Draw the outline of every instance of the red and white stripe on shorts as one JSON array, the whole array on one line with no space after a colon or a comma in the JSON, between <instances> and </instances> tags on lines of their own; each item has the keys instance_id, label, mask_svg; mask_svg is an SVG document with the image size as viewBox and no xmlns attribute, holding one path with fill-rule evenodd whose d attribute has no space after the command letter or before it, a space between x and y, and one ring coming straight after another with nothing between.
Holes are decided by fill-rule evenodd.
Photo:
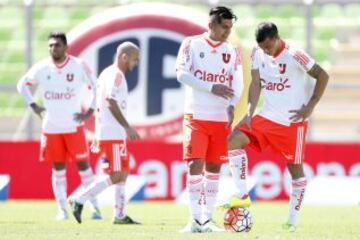
<instances>
[{"instance_id":1,"label":"red and white stripe on shorts","mask_svg":"<svg viewBox=\"0 0 360 240\"><path fill-rule=\"evenodd\" d=\"M303 149L304 139L305 130L304 126L299 126L297 129L296 149L295 153L295 157L294 164L301 164L303 160L304 153Z\"/></svg>"},{"instance_id":2,"label":"red and white stripe on shorts","mask_svg":"<svg viewBox=\"0 0 360 240\"><path fill-rule=\"evenodd\" d=\"M125 144L114 144L112 145L113 155L113 171L120 171L122 170L121 165L121 160L123 156L124 158L124 150Z\"/></svg>"}]
</instances>

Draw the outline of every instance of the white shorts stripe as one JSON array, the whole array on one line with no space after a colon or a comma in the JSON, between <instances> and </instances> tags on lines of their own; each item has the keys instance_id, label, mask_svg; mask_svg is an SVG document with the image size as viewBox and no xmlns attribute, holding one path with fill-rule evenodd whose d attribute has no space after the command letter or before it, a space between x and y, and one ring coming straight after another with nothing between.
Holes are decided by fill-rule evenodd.
<instances>
[{"instance_id":1,"label":"white shorts stripe","mask_svg":"<svg viewBox=\"0 0 360 240\"><path fill-rule=\"evenodd\" d=\"M118 171L121 171L121 157L122 159L121 149L122 145L120 144L119 143L117 148L118 150Z\"/></svg>"},{"instance_id":2,"label":"white shorts stripe","mask_svg":"<svg viewBox=\"0 0 360 240\"><path fill-rule=\"evenodd\" d=\"M120 161L120 148L119 144L116 144L116 171L119 171L120 169L120 163L119 165Z\"/></svg>"},{"instance_id":3,"label":"white shorts stripe","mask_svg":"<svg viewBox=\"0 0 360 240\"><path fill-rule=\"evenodd\" d=\"M120 167L119 166L119 145L117 144L113 144L113 167L114 171L119 171Z\"/></svg>"},{"instance_id":4,"label":"white shorts stripe","mask_svg":"<svg viewBox=\"0 0 360 240\"><path fill-rule=\"evenodd\" d=\"M113 155L113 168L115 171L116 165L116 149L115 144L112 145Z\"/></svg>"},{"instance_id":5,"label":"white shorts stripe","mask_svg":"<svg viewBox=\"0 0 360 240\"><path fill-rule=\"evenodd\" d=\"M304 127L302 126L297 129L297 138L296 145L295 160L294 164L301 164L302 160L302 153L303 145Z\"/></svg>"}]
</instances>

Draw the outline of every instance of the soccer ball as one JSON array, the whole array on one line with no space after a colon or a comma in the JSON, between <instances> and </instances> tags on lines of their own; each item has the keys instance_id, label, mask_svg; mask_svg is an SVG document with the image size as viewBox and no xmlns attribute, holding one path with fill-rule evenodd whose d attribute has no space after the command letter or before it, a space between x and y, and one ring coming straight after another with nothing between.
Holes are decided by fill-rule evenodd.
<instances>
[{"instance_id":1,"label":"soccer ball","mask_svg":"<svg viewBox=\"0 0 360 240\"><path fill-rule=\"evenodd\" d=\"M251 214L249 210L244 208L231 208L225 213L224 218L224 226L227 231L234 232L248 232L251 230L253 223Z\"/></svg>"}]
</instances>

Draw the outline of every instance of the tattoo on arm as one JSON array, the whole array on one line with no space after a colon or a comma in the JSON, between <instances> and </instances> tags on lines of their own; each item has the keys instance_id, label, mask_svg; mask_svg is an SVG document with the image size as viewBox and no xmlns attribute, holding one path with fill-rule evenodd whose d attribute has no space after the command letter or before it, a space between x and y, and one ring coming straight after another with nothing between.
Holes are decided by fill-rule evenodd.
<instances>
[{"instance_id":1,"label":"tattoo on arm","mask_svg":"<svg viewBox=\"0 0 360 240\"><path fill-rule=\"evenodd\" d=\"M316 62L313 67L308 71L308 74L314 78L316 79L320 76L319 75L324 71Z\"/></svg>"}]
</instances>

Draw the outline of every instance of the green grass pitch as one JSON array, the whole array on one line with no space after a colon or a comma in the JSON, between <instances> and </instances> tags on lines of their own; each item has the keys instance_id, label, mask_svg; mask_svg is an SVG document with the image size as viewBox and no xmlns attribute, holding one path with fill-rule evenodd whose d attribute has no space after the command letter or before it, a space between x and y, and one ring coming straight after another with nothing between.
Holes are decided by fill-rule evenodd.
<instances>
[{"instance_id":1,"label":"green grass pitch","mask_svg":"<svg viewBox=\"0 0 360 240\"><path fill-rule=\"evenodd\" d=\"M88 209L84 208L82 224L77 224L71 215L69 221L58 222L54 220L56 213L56 206L54 201L9 201L0 203L0 240L7 239L16 240L20 239L35 240L49 239L53 240L62 239L80 239L89 240L98 239L109 240L114 239L118 240L129 239L163 240L210 239L218 240L253 239L259 240L266 239L276 240L281 239L306 239L327 240L360 239L360 206L354 207L312 207L304 206L300 218L300 223L296 233L283 232L280 227L286 217L287 211L287 202L256 202L250 209L254 219L253 229L248 233L226 233L188 234L181 234L177 231L184 226L188 219L188 211L186 206L180 206L170 202L158 202L132 203L127 206L127 214L144 224L135 226L111 225L112 207L102 207L104 220L89 220L90 215ZM214 217L217 223L222 224L223 211L217 210Z\"/></svg>"}]
</instances>

